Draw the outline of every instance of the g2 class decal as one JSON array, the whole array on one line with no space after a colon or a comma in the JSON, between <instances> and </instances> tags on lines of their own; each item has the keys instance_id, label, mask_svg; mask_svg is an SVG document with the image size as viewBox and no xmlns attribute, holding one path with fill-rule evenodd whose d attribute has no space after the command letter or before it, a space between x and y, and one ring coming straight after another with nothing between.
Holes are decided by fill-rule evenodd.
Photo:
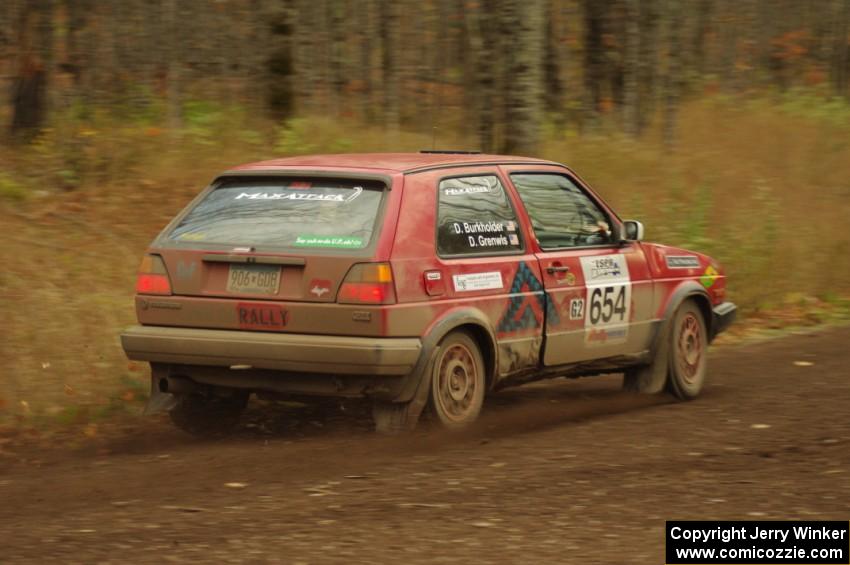
<instances>
[{"instance_id":1,"label":"g2 class decal","mask_svg":"<svg viewBox=\"0 0 850 565\"><path fill-rule=\"evenodd\" d=\"M570 314L569 316L571 320L579 320L584 318L585 300L581 298L576 299L571 299L569 309Z\"/></svg>"},{"instance_id":2,"label":"g2 class decal","mask_svg":"<svg viewBox=\"0 0 850 565\"><path fill-rule=\"evenodd\" d=\"M621 343L627 340L628 334L628 327L631 311L631 293L632 287L626 259L621 253L601 256L581 257L581 264L586 284L585 341L587 345Z\"/></svg>"}]
</instances>

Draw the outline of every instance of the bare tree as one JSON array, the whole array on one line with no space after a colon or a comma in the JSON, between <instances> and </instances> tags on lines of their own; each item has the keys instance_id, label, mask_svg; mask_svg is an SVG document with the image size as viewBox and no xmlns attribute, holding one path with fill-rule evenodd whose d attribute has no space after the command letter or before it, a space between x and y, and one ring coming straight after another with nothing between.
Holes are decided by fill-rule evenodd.
<instances>
[{"instance_id":1,"label":"bare tree","mask_svg":"<svg viewBox=\"0 0 850 565\"><path fill-rule=\"evenodd\" d=\"M357 3L357 19L359 30L359 66L360 118L366 121L372 121L375 117L373 109L374 105L373 96L373 84L372 77L374 70L373 59L374 45L376 34L376 20L374 12L374 0L362 0Z\"/></svg>"},{"instance_id":2,"label":"bare tree","mask_svg":"<svg viewBox=\"0 0 850 565\"><path fill-rule=\"evenodd\" d=\"M850 96L848 89L848 61L848 40L848 27L850 23L850 0L835 0L833 10L835 20L833 45L830 69L831 73L833 88L836 95L846 97Z\"/></svg>"},{"instance_id":3,"label":"bare tree","mask_svg":"<svg viewBox=\"0 0 850 565\"><path fill-rule=\"evenodd\" d=\"M475 116L478 146L480 150L488 153L495 151L495 126L497 106L500 102L499 92L496 88L496 79L497 71L495 67L497 32L496 6L494 0L483 0L479 10L467 9L464 14L470 53L468 74L470 78L471 101ZM436 61L436 65L444 65L446 60Z\"/></svg>"},{"instance_id":4,"label":"bare tree","mask_svg":"<svg viewBox=\"0 0 850 565\"><path fill-rule=\"evenodd\" d=\"M561 32L564 20L561 16L559 3L555 0L545 0L545 39L543 60L544 74L544 95L545 109L559 120L563 114L565 86L563 76L563 68L567 59L567 54L563 48L563 44Z\"/></svg>"},{"instance_id":5,"label":"bare tree","mask_svg":"<svg viewBox=\"0 0 850 565\"><path fill-rule=\"evenodd\" d=\"M676 0L668 2L666 14L667 48L667 67L665 79L664 122L663 131L665 145L669 151L675 147L679 100L680 100L682 80L681 55L681 47L682 5Z\"/></svg>"},{"instance_id":6,"label":"bare tree","mask_svg":"<svg viewBox=\"0 0 850 565\"><path fill-rule=\"evenodd\" d=\"M728 9L727 0L721 0L723 3L716 17L717 24L720 31L719 36L721 46L719 50L719 54L715 62L715 66L714 70L718 76L721 88L731 92L734 83L735 63L737 56L737 21L735 15Z\"/></svg>"},{"instance_id":7,"label":"bare tree","mask_svg":"<svg viewBox=\"0 0 850 565\"><path fill-rule=\"evenodd\" d=\"M18 58L15 77L12 84L12 113L11 132L16 137L31 135L46 123L48 108L48 94L53 58L53 0L33 0L25 3L19 15L18 48Z\"/></svg>"},{"instance_id":8,"label":"bare tree","mask_svg":"<svg viewBox=\"0 0 850 565\"><path fill-rule=\"evenodd\" d=\"M659 0L640 0L639 20L640 36L639 46L638 79L639 89L637 117L639 135L646 128L655 112L659 86L659 25L660 21L659 8Z\"/></svg>"},{"instance_id":9,"label":"bare tree","mask_svg":"<svg viewBox=\"0 0 850 565\"><path fill-rule=\"evenodd\" d=\"M681 102L701 94L714 78L726 92L743 92L748 86L779 85L782 89L825 82L833 95L850 96L850 0L5 0L0 2L0 68L6 81L9 129L22 136L43 127L49 115L77 100L82 108L117 111L149 104L153 96L160 101L169 125L180 128L184 99L199 97L228 104L247 104L256 113L280 119L300 114L349 115L386 126L388 133L404 127L432 132L433 127L471 129L483 150L534 152L543 119L552 119L559 130L571 123L586 132L603 123L603 116L618 117L623 131L636 138L659 116L668 145L674 145L677 116ZM606 127L615 126L616 119L604 119Z\"/></svg>"},{"instance_id":10,"label":"bare tree","mask_svg":"<svg viewBox=\"0 0 850 565\"><path fill-rule=\"evenodd\" d=\"M625 25L624 90L623 105L624 129L627 134L636 138L640 132L639 82L640 56L640 0L625 0L626 9L625 14L626 21Z\"/></svg>"},{"instance_id":11,"label":"bare tree","mask_svg":"<svg viewBox=\"0 0 850 565\"><path fill-rule=\"evenodd\" d=\"M167 92L169 126L173 129L179 128L182 124L182 118L181 51L179 41L181 34L181 24L178 4L178 0L165 0L165 15L167 23L166 28L169 34L168 49Z\"/></svg>"},{"instance_id":12,"label":"bare tree","mask_svg":"<svg viewBox=\"0 0 850 565\"><path fill-rule=\"evenodd\" d=\"M382 62L382 70L384 86L383 94L384 116L384 123L393 137L398 132L400 125L399 100L399 61L398 57L400 8L399 2L380 2L380 27Z\"/></svg>"},{"instance_id":13,"label":"bare tree","mask_svg":"<svg viewBox=\"0 0 850 565\"><path fill-rule=\"evenodd\" d=\"M706 50L707 37L710 31L710 27L715 0L697 0L692 6L695 13L693 17L695 20L694 30L691 43L691 48L693 68L696 73L700 75L704 75L706 68L706 61L707 57Z\"/></svg>"},{"instance_id":14,"label":"bare tree","mask_svg":"<svg viewBox=\"0 0 850 565\"><path fill-rule=\"evenodd\" d=\"M602 97L602 90L605 74L605 49L603 43L603 31L605 12L605 5L595 0L582 0L584 26L583 35L584 59L583 70L584 82L583 105L583 118L582 125L584 129L594 129L598 126L600 105Z\"/></svg>"},{"instance_id":15,"label":"bare tree","mask_svg":"<svg viewBox=\"0 0 850 565\"><path fill-rule=\"evenodd\" d=\"M292 40L293 32L291 7L284 4L283 6L278 5L277 10L270 13L271 28L269 32L270 51L268 57L269 88L268 93L269 107L273 116L279 120L291 117L294 113L295 108L294 69L294 60Z\"/></svg>"}]
</instances>

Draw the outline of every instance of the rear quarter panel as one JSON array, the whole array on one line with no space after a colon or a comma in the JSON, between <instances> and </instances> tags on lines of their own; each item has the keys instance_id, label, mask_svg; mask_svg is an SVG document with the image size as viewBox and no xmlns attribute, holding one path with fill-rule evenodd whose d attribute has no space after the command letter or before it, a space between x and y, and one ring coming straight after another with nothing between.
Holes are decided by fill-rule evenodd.
<instances>
[{"instance_id":1,"label":"rear quarter panel","mask_svg":"<svg viewBox=\"0 0 850 565\"><path fill-rule=\"evenodd\" d=\"M444 320L452 315L472 310L479 312L488 326L487 331L498 340L500 366L498 373L505 374L537 364L545 318L546 301L542 289L539 267L529 245L530 240L525 226L520 226L527 250L521 254L482 257L442 258L436 254L437 187L442 177L485 174L498 176L507 191L507 184L497 167L470 167L438 170L408 175L405 181L405 188L391 260L399 304L386 309L388 318L387 327L390 335L407 336L426 336ZM501 279L501 288L471 291L455 288L453 276L483 273L497 274ZM425 272L439 273L445 292L438 296L428 295L425 284Z\"/></svg>"}]
</instances>

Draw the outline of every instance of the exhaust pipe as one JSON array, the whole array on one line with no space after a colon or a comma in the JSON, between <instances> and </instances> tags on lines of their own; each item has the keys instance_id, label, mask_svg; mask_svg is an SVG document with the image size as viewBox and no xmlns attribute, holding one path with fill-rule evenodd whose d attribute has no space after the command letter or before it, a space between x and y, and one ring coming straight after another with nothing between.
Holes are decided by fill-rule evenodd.
<instances>
[{"instance_id":1,"label":"exhaust pipe","mask_svg":"<svg viewBox=\"0 0 850 565\"><path fill-rule=\"evenodd\" d=\"M197 392L200 388L200 386L189 378L181 376L168 376L160 379L158 385L159 391L163 393L178 394L187 394Z\"/></svg>"}]
</instances>

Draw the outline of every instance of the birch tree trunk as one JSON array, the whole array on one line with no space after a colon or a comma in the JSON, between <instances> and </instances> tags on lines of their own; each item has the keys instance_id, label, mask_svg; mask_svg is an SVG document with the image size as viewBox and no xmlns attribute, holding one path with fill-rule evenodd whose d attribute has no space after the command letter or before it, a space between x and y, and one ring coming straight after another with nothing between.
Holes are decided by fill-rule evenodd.
<instances>
[{"instance_id":1,"label":"birch tree trunk","mask_svg":"<svg viewBox=\"0 0 850 565\"><path fill-rule=\"evenodd\" d=\"M271 29L269 35L271 46L268 62L269 86L268 90L269 106L272 116L279 121L292 117L295 110L294 65L292 11L291 6L284 4L271 13Z\"/></svg>"},{"instance_id":2,"label":"birch tree trunk","mask_svg":"<svg viewBox=\"0 0 850 565\"><path fill-rule=\"evenodd\" d=\"M639 84L638 75L640 67L640 0L625 0L626 9L624 71L624 107L623 112L625 133L636 139L640 132L640 123Z\"/></svg>"},{"instance_id":3,"label":"birch tree trunk","mask_svg":"<svg viewBox=\"0 0 850 565\"><path fill-rule=\"evenodd\" d=\"M181 65L182 60L179 39L182 34L178 4L179 0L166 0L165 6L166 28L168 32L168 57L167 90L168 121L170 130L174 132L182 127L182 93L181 76L182 72Z\"/></svg>"},{"instance_id":4,"label":"birch tree trunk","mask_svg":"<svg viewBox=\"0 0 850 565\"><path fill-rule=\"evenodd\" d=\"M513 30L513 36L502 51L502 59L509 63L505 67L505 122L503 151L510 154L534 155L538 150L541 101L542 73L541 56L543 52L544 30L542 13L543 9L542 0L502 0L503 30Z\"/></svg>"},{"instance_id":5,"label":"birch tree trunk","mask_svg":"<svg viewBox=\"0 0 850 565\"><path fill-rule=\"evenodd\" d=\"M400 125L399 104L398 96L399 64L398 50L399 46L398 35L399 13L399 2L380 2L380 18L382 65L384 88L383 94L384 116L384 125L389 130L391 142L396 140Z\"/></svg>"},{"instance_id":6,"label":"birch tree trunk","mask_svg":"<svg viewBox=\"0 0 850 565\"><path fill-rule=\"evenodd\" d=\"M53 59L53 0L31 0L25 4L19 15L19 29L17 39L18 48L17 52L16 73L12 83L12 116L10 130L15 138L28 138L45 125L48 113L48 100Z\"/></svg>"},{"instance_id":7,"label":"birch tree trunk","mask_svg":"<svg viewBox=\"0 0 850 565\"><path fill-rule=\"evenodd\" d=\"M374 70L372 55L373 55L373 39L376 35L375 30L374 4L373 0L362 0L356 4L359 33L359 67L358 72L360 88L359 86L360 118L368 123L375 119L373 108L373 84L372 77Z\"/></svg>"},{"instance_id":8,"label":"birch tree trunk","mask_svg":"<svg viewBox=\"0 0 850 565\"><path fill-rule=\"evenodd\" d=\"M831 73L833 89L837 96L850 97L848 90L848 56L848 27L850 27L850 0L837 0L834 7L835 21L835 27L831 65Z\"/></svg>"},{"instance_id":9,"label":"birch tree trunk","mask_svg":"<svg viewBox=\"0 0 850 565\"><path fill-rule=\"evenodd\" d=\"M584 61L583 70L584 84L582 130L594 130L598 128L599 122L599 109L602 96L602 85L605 77L604 66L603 23L605 6L595 0L583 0L583 19Z\"/></svg>"},{"instance_id":10,"label":"birch tree trunk","mask_svg":"<svg viewBox=\"0 0 850 565\"><path fill-rule=\"evenodd\" d=\"M667 70L665 78L665 90L663 136L666 149L671 152L676 146L676 132L679 102L682 82L681 53L682 44L681 40L682 12L682 5L676 0L670 0L667 5Z\"/></svg>"},{"instance_id":11,"label":"birch tree trunk","mask_svg":"<svg viewBox=\"0 0 850 565\"><path fill-rule=\"evenodd\" d=\"M486 153L495 152L495 114L499 98L495 82L497 72L495 66L497 21L495 16L496 8L494 0L483 0L478 10L467 9L463 12L468 33L469 49L471 53L468 72L469 77L468 88L472 90L471 100L475 116L476 134L479 150ZM438 65L446 63L443 61L437 61Z\"/></svg>"}]
</instances>

